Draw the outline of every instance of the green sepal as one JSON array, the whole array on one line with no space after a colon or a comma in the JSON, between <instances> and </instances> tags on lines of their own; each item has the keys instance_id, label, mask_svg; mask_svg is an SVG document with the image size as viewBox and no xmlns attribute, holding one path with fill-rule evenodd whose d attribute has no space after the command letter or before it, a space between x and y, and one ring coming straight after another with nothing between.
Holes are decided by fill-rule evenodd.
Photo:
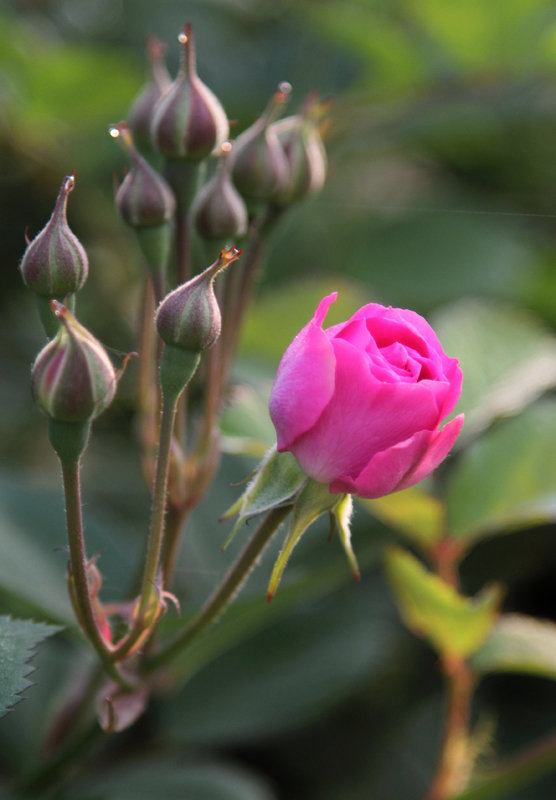
<instances>
[{"instance_id":1,"label":"green sepal","mask_svg":"<svg viewBox=\"0 0 556 800\"><path fill-rule=\"evenodd\" d=\"M268 587L268 601L272 599L277 589L287 562L295 546L307 528L323 513L332 511L339 503L338 495L330 493L328 485L309 479L296 497L293 509L293 514L289 530L282 549L275 563Z\"/></svg>"},{"instance_id":2,"label":"green sepal","mask_svg":"<svg viewBox=\"0 0 556 800\"><path fill-rule=\"evenodd\" d=\"M353 509L353 502L351 494L344 494L333 508L331 514L338 530L339 538L348 560L353 575L356 581L360 581L360 572L356 558L351 543L351 537L350 522Z\"/></svg>"},{"instance_id":3,"label":"green sepal","mask_svg":"<svg viewBox=\"0 0 556 800\"><path fill-rule=\"evenodd\" d=\"M235 503L222 515L222 519L229 519L239 513L238 519L232 531L225 542L222 549L226 549L240 527L246 520L292 502L294 497L300 490L308 479L296 460L289 452L277 453L275 445L268 452L255 472L245 491Z\"/></svg>"}]
</instances>

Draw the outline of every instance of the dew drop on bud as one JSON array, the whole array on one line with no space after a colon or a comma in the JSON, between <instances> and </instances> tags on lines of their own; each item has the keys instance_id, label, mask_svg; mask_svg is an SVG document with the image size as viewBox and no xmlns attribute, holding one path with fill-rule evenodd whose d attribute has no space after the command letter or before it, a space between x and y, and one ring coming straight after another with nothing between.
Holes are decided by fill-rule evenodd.
<instances>
[{"instance_id":1,"label":"dew drop on bud","mask_svg":"<svg viewBox=\"0 0 556 800\"><path fill-rule=\"evenodd\" d=\"M230 141L226 141L222 143L221 148L221 152L224 153L229 153L232 149L232 144Z\"/></svg>"},{"instance_id":2,"label":"dew drop on bud","mask_svg":"<svg viewBox=\"0 0 556 800\"><path fill-rule=\"evenodd\" d=\"M186 44L188 41L188 37L186 33L185 32L181 32L178 36L178 40L180 44Z\"/></svg>"},{"instance_id":3,"label":"dew drop on bud","mask_svg":"<svg viewBox=\"0 0 556 800\"><path fill-rule=\"evenodd\" d=\"M120 131L118 127L114 126L113 126L109 128L109 133L112 138L119 138L120 135Z\"/></svg>"},{"instance_id":4,"label":"dew drop on bud","mask_svg":"<svg viewBox=\"0 0 556 800\"><path fill-rule=\"evenodd\" d=\"M292 89L292 85L288 82L284 81L279 84L278 89L281 93L286 94L286 95L291 93Z\"/></svg>"}]
</instances>

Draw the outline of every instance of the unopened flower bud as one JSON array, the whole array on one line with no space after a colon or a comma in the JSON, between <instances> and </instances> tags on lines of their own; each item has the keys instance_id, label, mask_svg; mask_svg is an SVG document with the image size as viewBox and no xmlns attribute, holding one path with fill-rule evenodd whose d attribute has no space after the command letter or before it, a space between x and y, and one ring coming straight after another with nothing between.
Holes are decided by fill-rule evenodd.
<instances>
[{"instance_id":1,"label":"unopened flower bud","mask_svg":"<svg viewBox=\"0 0 556 800\"><path fill-rule=\"evenodd\" d=\"M116 205L121 216L130 226L137 228L162 224L172 220L175 209L175 199L172 191L166 180L154 170L138 152L136 148L127 122L123 121L115 125L111 125L109 129L110 135L121 142L131 160L131 167L119 188L116 194Z\"/></svg>"},{"instance_id":2,"label":"unopened flower bud","mask_svg":"<svg viewBox=\"0 0 556 800\"><path fill-rule=\"evenodd\" d=\"M216 342L221 330L221 315L214 291L213 284L217 274L238 258L241 252L233 247L229 247L222 250L217 260L204 271L166 296L159 307L156 316L156 324L159 335L165 343L186 350L199 353L209 348Z\"/></svg>"},{"instance_id":3,"label":"unopened flower bud","mask_svg":"<svg viewBox=\"0 0 556 800\"><path fill-rule=\"evenodd\" d=\"M182 59L179 73L172 85L156 106L151 129L152 139L156 147L166 158L199 161L203 159L220 146L228 137L229 126L225 112L217 98L199 78L197 74L192 27L188 22L179 37L182 48Z\"/></svg>"},{"instance_id":4,"label":"unopened flower bud","mask_svg":"<svg viewBox=\"0 0 556 800\"><path fill-rule=\"evenodd\" d=\"M131 159L131 167L117 191L115 200L118 210L124 221L136 230L137 238L152 277L158 299L163 296L165 283L165 272L170 248L172 233L172 221L175 211L175 197L167 181L153 169L137 151L128 124L123 121L109 128L110 135L121 142Z\"/></svg>"},{"instance_id":5,"label":"unopened flower bud","mask_svg":"<svg viewBox=\"0 0 556 800\"><path fill-rule=\"evenodd\" d=\"M57 336L44 347L37 357L32 368L31 384L33 397L42 410L52 419L64 422L85 422L96 418L112 401L116 387L116 372L102 344L76 320L74 316L59 302L51 300L53 311L62 323Z\"/></svg>"},{"instance_id":6,"label":"unopened flower bud","mask_svg":"<svg viewBox=\"0 0 556 800\"><path fill-rule=\"evenodd\" d=\"M249 128L240 135L234 144L232 171L232 177L235 185L242 196L249 200L271 201L280 193L287 182L289 168L287 159L276 135L272 129L272 124L288 99L291 89L289 83L281 83L272 98L269 105L261 117Z\"/></svg>"},{"instance_id":7,"label":"unopened flower bud","mask_svg":"<svg viewBox=\"0 0 556 800\"><path fill-rule=\"evenodd\" d=\"M150 78L135 99L129 112L129 122L136 141L141 149L152 150L152 144L150 131L155 107L160 99L170 87L172 82L164 61L166 47L165 43L153 36L148 36L146 44L146 49L150 64Z\"/></svg>"},{"instance_id":8,"label":"unopened flower bud","mask_svg":"<svg viewBox=\"0 0 556 800\"><path fill-rule=\"evenodd\" d=\"M196 371L202 352L213 346L221 333L221 313L214 293L213 282L218 273L238 258L242 252L232 247L222 249L217 261L200 274L171 292L161 303L156 314L156 324L159 335L165 343L160 366L160 380L164 398L175 402Z\"/></svg>"},{"instance_id":9,"label":"unopened flower bud","mask_svg":"<svg viewBox=\"0 0 556 800\"><path fill-rule=\"evenodd\" d=\"M73 173L65 177L61 186L53 213L48 223L34 239L29 242L20 266L21 273L26 286L38 295L46 297L62 298L79 290L85 282L88 274L88 260L84 248L69 227L66 214L68 196L75 186L75 178Z\"/></svg>"},{"instance_id":10,"label":"unopened flower bud","mask_svg":"<svg viewBox=\"0 0 556 800\"><path fill-rule=\"evenodd\" d=\"M248 224L248 216L245 204L241 196L235 188L231 180L230 171L231 164L230 157L232 146L228 141L221 146L222 154L216 175L204 186L195 200L192 210L193 221L198 234L205 240L225 240L232 239L236 240L246 235Z\"/></svg>"},{"instance_id":11,"label":"unopened flower bud","mask_svg":"<svg viewBox=\"0 0 556 800\"><path fill-rule=\"evenodd\" d=\"M318 103L318 98L310 95L301 114L277 121L271 127L272 132L276 135L283 149L289 164L289 178L276 200L281 205L289 205L305 198L319 191L325 183L327 165L326 154L317 124L322 113L322 105Z\"/></svg>"}]
</instances>

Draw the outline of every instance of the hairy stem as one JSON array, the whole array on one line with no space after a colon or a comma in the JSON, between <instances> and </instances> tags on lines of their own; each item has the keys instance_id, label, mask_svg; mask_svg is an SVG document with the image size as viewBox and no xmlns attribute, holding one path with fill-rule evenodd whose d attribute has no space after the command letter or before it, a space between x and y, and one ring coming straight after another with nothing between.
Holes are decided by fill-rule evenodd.
<instances>
[{"instance_id":1,"label":"hairy stem","mask_svg":"<svg viewBox=\"0 0 556 800\"><path fill-rule=\"evenodd\" d=\"M195 639L216 621L225 610L235 595L240 589L265 548L287 514L291 511L291 506L285 506L270 511L249 540L236 561L232 566L222 582L195 617L191 621L182 633L172 642L148 660L145 666L148 675L161 666L168 663L179 655L193 643Z\"/></svg>"},{"instance_id":2,"label":"hairy stem","mask_svg":"<svg viewBox=\"0 0 556 800\"><path fill-rule=\"evenodd\" d=\"M93 606L90 590L87 568L87 560L85 548L81 507L80 461L61 461L65 498L67 527L70 557L71 573L73 581L75 600L79 616L79 620L89 640L95 649L107 673L121 686L125 688L132 688L132 684L121 673L112 660L112 648L104 639L99 629Z\"/></svg>"}]
</instances>

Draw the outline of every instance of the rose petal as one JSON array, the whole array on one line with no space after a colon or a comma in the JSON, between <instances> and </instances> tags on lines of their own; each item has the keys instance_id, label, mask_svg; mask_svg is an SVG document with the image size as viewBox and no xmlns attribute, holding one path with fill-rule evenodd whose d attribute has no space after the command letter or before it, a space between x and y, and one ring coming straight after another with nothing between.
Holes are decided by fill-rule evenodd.
<instances>
[{"instance_id":1,"label":"rose petal","mask_svg":"<svg viewBox=\"0 0 556 800\"><path fill-rule=\"evenodd\" d=\"M460 414L448 423L439 431L433 432L424 456L403 479L398 488L403 489L413 485L428 476L445 458L453 446L460 432L464 422L464 414Z\"/></svg>"},{"instance_id":2,"label":"rose petal","mask_svg":"<svg viewBox=\"0 0 556 800\"><path fill-rule=\"evenodd\" d=\"M289 447L305 471L316 480L328 483L341 476L357 476L375 454L406 440L416 430L435 430L440 421L438 410L447 388L444 382L425 381L414 383L384 383L371 374L368 357L343 339L334 339L332 343L336 357L335 389L332 398L313 426L307 426L303 435L296 440L290 439ZM307 382L300 379L299 391L307 390Z\"/></svg>"},{"instance_id":3,"label":"rose petal","mask_svg":"<svg viewBox=\"0 0 556 800\"><path fill-rule=\"evenodd\" d=\"M332 346L321 326L330 305L337 298L335 293L323 299L317 309L313 318L296 337L286 351L279 366L270 397L270 415L277 432L278 450L282 452L290 447L295 440L314 425L329 402L334 392L335 370L335 357Z\"/></svg>"},{"instance_id":4,"label":"rose petal","mask_svg":"<svg viewBox=\"0 0 556 800\"><path fill-rule=\"evenodd\" d=\"M459 415L438 431L420 431L405 441L379 453L373 457L362 472L354 479L347 477L334 480L329 487L332 493L349 493L365 498L377 498L412 486L430 474L444 459L452 447L463 425L464 415Z\"/></svg>"}]
</instances>

